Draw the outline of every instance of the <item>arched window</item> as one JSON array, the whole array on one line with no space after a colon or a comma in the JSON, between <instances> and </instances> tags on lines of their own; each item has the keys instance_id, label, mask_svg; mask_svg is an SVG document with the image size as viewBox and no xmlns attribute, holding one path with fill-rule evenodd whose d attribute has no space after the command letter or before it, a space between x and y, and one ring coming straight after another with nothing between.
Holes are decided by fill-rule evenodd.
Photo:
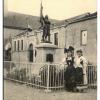
<instances>
[{"instance_id":1,"label":"arched window","mask_svg":"<svg viewBox=\"0 0 100 100\"><path fill-rule=\"evenodd\" d=\"M33 44L30 44L29 47L29 62L33 62L34 55L33 50Z\"/></svg>"}]
</instances>

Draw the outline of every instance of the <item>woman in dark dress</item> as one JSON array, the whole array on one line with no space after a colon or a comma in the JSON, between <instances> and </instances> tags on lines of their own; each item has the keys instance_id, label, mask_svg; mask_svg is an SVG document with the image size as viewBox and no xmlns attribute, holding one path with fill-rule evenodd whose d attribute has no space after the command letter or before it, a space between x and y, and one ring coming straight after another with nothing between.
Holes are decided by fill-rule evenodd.
<instances>
[{"instance_id":1,"label":"woman in dark dress","mask_svg":"<svg viewBox=\"0 0 100 100\"><path fill-rule=\"evenodd\" d=\"M71 91L73 91L76 87L75 77L76 75L76 71L74 67L74 59L72 51L73 50L67 49L67 55L66 62L68 67L66 68L65 73L65 77L64 75L65 79L65 86L66 90Z\"/></svg>"}]
</instances>

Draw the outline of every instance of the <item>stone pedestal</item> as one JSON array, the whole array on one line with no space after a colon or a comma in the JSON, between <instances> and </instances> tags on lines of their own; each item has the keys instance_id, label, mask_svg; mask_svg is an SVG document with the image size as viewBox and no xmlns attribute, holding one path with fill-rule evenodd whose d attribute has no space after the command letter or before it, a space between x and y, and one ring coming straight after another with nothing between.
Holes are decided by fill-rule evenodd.
<instances>
[{"instance_id":1,"label":"stone pedestal","mask_svg":"<svg viewBox=\"0 0 100 100\"><path fill-rule=\"evenodd\" d=\"M57 48L57 46L50 43L43 43L45 42L41 43L40 44L36 46L37 50L36 63L47 63L46 60L47 53L48 54L52 54L53 55L53 59L55 63L55 51Z\"/></svg>"}]
</instances>

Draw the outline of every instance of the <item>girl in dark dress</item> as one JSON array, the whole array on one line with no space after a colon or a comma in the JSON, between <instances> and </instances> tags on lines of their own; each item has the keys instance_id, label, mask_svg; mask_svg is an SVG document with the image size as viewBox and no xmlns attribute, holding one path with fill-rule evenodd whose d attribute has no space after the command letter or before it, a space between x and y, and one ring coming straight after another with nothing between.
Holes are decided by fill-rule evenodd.
<instances>
[{"instance_id":1,"label":"girl in dark dress","mask_svg":"<svg viewBox=\"0 0 100 100\"><path fill-rule=\"evenodd\" d=\"M68 67L66 68L65 73L65 86L66 90L71 91L73 91L76 87L75 77L76 75L76 71L74 67L74 58L71 50L69 49L67 49L67 55L66 62Z\"/></svg>"}]
</instances>

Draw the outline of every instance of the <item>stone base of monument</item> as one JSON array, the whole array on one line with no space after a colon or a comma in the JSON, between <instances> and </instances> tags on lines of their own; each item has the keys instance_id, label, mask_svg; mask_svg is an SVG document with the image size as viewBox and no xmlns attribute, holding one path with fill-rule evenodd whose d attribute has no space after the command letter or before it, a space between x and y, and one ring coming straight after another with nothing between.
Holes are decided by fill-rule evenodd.
<instances>
[{"instance_id":1,"label":"stone base of monument","mask_svg":"<svg viewBox=\"0 0 100 100\"><path fill-rule=\"evenodd\" d=\"M47 39L43 39L42 37L41 41L43 43L50 43L50 36L48 36Z\"/></svg>"},{"instance_id":2,"label":"stone base of monument","mask_svg":"<svg viewBox=\"0 0 100 100\"><path fill-rule=\"evenodd\" d=\"M55 45L51 43L53 42L47 42L49 41L45 42L42 42L35 47L38 48L52 48L56 49L59 48Z\"/></svg>"},{"instance_id":3,"label":"stone base of monument","mask_svg":"<svg viewBox=\"0 0 100 100\"><path fill-rule=\"evenodd\" d=\"M54 63L55 62L55 58L56 54L55 56L56 50L57 49L59 48L57 46L52 44L53 43L48 42L50 43L43 42L41 43L36 46L37 50L36 63L41 63L39 64L41 68L42 66L42 68L46 66L43 65L45 65L49 68L49 64L51 64L51 61L50 63L47 59L49 54L49 57L51 54L53 59L52 63ZM52 91L49 89L49 78L48 76L47 87L44 91L46 92L44 93L48 93ZM49 69L48 71L49 74Z\"/></svg>"},{"instance_id":4,"label":"stone base of monument","mask_svg":"<svg viewBox=\"0 0 100 100\"><path fill-rule=\"evenodd\" d=\"M46 41L41 40L41 43L48 43L52 44L52 42L45 40Z\"/></svg>"},{"instance_id":5,"label":"stone base of monument","mask_svg":"<svg viewBox=\"0 0 100 100\"><path fill-rule=\"evenodd\" d=\"M37 48L37 56L36 56L36 61L37 63L48 63L46 62L46 58L48 54L52 54L54 59L55 58L54 56L55 56L55 51L58 47L55 45L52 44L52 43L46 43L46 42L43 42L37 45L36 47ZM54 60L55 60L55 59Z\"/></svg>"}]
</instances>

